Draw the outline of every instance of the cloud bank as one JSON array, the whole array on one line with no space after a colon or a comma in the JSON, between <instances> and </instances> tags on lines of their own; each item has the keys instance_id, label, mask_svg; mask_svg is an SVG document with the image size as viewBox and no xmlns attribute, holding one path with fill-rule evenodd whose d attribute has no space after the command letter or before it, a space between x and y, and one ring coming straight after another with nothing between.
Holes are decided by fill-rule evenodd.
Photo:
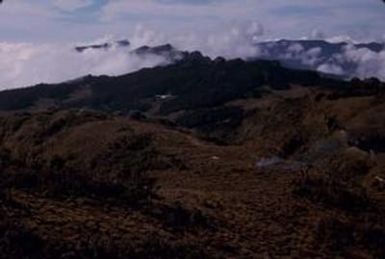
<instances>
[{"instance_id":1,"label":"cloud bank","mask_svg":"<svg viewBox=\"0 0 385 259\"><path fill-rule=\"evenodd\" d=\"M146 45L153 46L170 43L179 49L192 51L199 50L211 57L223 56L227 58L249 58L258 55L258 49L252 43L263 34L263 28L258 22L237 23L230 27L230 31L213 33L205 35L191 34L170 38L164 34L146 28L142 26L137 26L134 32L129 38L131 45L126 47L113 46L107 49L89 49L83 52L78 52L73 48L78 45L85 45L102 44L108 42L114 42L117 38L110 35L94 41L70 44L52 44L18 43L0 42L0 90L33 85L40 83L57 83L90 74L97 75L118 75L135 71L142 68L169 64L171 61L162 56L152 55L139 56L131 52L136 48Z\"/></svg>"},{"instance_id":2,"label":"cloud bank","mask_svg":"<svg viewBox=\"0 0 385 259\"><path fill-rule=\"evenodd\" d=\"M338 37L333 37L331 41L316 41L315 43L303 41L282 41L269 43L260 45L260 53L259 57L270 59L278 59L285 65L296 68L316 70L324 73L338 75L348 78L356 77L363 78L376 77L385 81L385 45L380 43L374 45L368 44L355 44L351 42L333 42Z\"/></svg>"},{"instance_id":3,"label":"cloud bank","mask_svg":"<svg viewBox=\"0 0 385 259\"><path fill-rule=\"evenodd\" d=\"M64 44L58 43L52 44L20 43L0 42L0 90L33 85L39 83L56 83L73 79L90 74L97 75L119 75L135 71L142 68L169 64L171 61L162 56L152 55L140 56L132 52L135 48L145 45L153 46L170 43L180 50L194 51L198 50L213 58L220 56L230 59L235 58L249 59L253 58L276 59L282 60L285 65L297 68L311 69L326 73L352 77L356 76L362 78L377 77L385 81L385 50L376 51L363 47L359 48L351 42L345 45L336 51L330 52L323 46L305 46L301 41L274 42L262 42L265 29L258 21L252 21L245 22L233 22L214 29L203 34L199 34L194 32L171 36L154 30L150 30L143 26L137 26L133 34L128 38L132 44L128 47L121 47L115 45L107 49L88 49L82 52L75 51L74 46L113 42L118 39L110 36L93 41L74 44ZM327 38L325 34L315 30L309 38ZM332 37L332 42L342 37Z\"/></svg>"},{"instance_id":4,"label":"cloud bank","mask_svg":"<svg viewBox=\"0 0 385 259\"><path fill-rule=\"evenodd\" d=\"M125 48L113 47L107 50L95 50L91 49L80 53L75 51L73 46L46 44L48 45L0 43L0 90L32 85L40 83L56 83L80 77L88 74L99 75L118 75L130 72L146 67L152 67L167 64L169 61L162 57L148 55L144 58L131 53Z\"/></svg>"}]
</instances>

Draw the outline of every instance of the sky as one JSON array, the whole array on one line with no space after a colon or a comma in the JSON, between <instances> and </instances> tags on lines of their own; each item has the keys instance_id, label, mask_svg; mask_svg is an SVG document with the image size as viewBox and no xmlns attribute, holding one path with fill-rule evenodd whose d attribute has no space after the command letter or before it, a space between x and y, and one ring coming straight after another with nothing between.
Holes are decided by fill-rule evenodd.
<instances>
[{"instance_id":1,"label":"sky","mask_svg":"<svg viewBox=\"0 0 385 259\"><path fill-rule=\"evenodd\" d=\"M127 38L132 43L131 49L142 45L154 45L170 43L178 48L188 50L200 50L210 56L222 55L229 58L255 56L257 51L250 43L281 38L292 39L326 39L330 41L385 41L385 4L380 0L217 0L5 0L0 6L0 90L30 85L42 82L53 83L75 78L88 74L101 74L116 75L134 71L141 68L167 64L167 60L162 60L156 57L144 60L130 54L126 50L112 49L108 52L87 51L80 54L73 51L75 45L97 43ZM349 59L377 68L361 74L364 76L381 74L385 69L385 54L366 53L357 52L353 49L348 54Z\"/></svg>"},{"instance_id":2,"label":"sky","mask_svg":"<svg viewBox=\"0 0 385 259\"><path fill-rule=\"evenodd\" d=\"M381 0L270 0L32 0L6 0L0 8L0 41L53 42L88 41L109 35L130 37L138 26L146 27L166 36L173 35L185 36L192 33L201 34L228 28L233 24L251 21L260 23L264 30L264 38L295 38L306 37L313 34L322 34L330 37L344 35L357 40L382 39L385 33L383 22L385 18L385 6Z\"/></svg>"}]
</instances>

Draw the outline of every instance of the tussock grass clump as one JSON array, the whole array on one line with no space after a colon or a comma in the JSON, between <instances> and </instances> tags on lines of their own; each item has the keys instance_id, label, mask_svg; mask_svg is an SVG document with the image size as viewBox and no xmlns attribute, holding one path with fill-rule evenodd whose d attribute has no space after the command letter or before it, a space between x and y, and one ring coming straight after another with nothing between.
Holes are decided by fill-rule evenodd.
<instances>
[{"instance_id":1,"label":"tussock grass clump","mask_svg":"<svg viewBox=\"0 0 385 259\"><path fill-rule=\"evenodd\" d=\"M316 224L314 231L314 243L320 250L320 247L346 258L353 258L357 257L370 258L384 258L385 254L385 224L383 212L376 202L370 195L368 188L365 184L365 178L369 173L372 163L368 157L364 156L354 156L344 153L328 157L311 167L304 169L293 183L293 193L298 197L304 198L324 207L328 213L322 216ZM355 254L357 247L361 248L359 254Z\"/></svg>"},{"instance_id":2,"label":"tussock grass clump","mask_svg":"<svg viewBox=\"0 0 385 259\"><path fill-rule=\"evenodd\" d=\"M54 155L50 157L44 158L30 154L26 157L12 156L4 149L0 154L0 165L3 170L3 179L2 184L4 187L21 188L27 190L36 191L52 197L74 197L78 196L102 199L117 199L122 201L126 204L136 205L148 202L155 196L155 181L149 176L147 172L156 166L158 154L154 146L150 135L135 135L131 134L116 139L109 147L98 155L89 164L85 163L82 167L74 168L68 162L68 160L58 155Z\"/></svg>"},{"instance_id":3,"label":"tussock grass clump","mask_svg":"<svg viewBox=\"0 0 385 259\"><path fill-rule=\"evenodd\" d=\"M369 215L354 217L342 218L338 215L324 217L319 220L316 225L315 236L315 242L319 244L323 244L330 250L344 257L349 258L356 257L353 247L364 247L364 253L370 258L385 258L385 227L383 217L373 214L367 214ZM361 251L361 257L363 255Z\"/></svg>"},{"instance_id":4,"label":"tussock grass clump","mask_svg":"<svg viewBox=\"0 0 385 259\"><path fill-rule=\"evenodd\" d=\"M143 240L134 244L118 244L111 239L107 238L90 237L84 240L74 240L70 242L59 242L52 240L44 240L39 234L34 232L23 225L14 221L2 221L0 224L0 252L3 258L17 259L22 258L40 259L45 258L49 259L60 258L73 259L84 258L103 259L107 258L114 259L137 258L165 258L169 259L178 258L212 258L207 254L202 246L198 244L194 244L182 241L176 241L164 240L155 233L149 236Z\"/></svg>"},{"instance_id":5,"label":"tussock grass clump","mask_svg":"<svg viewBox=\"0 0 385 259\"><path fill-rule=\"evenodd\" d=\"M366 188L363 186L362 179L367 173L370 167L370 163L365 159L356 159L343 154L339 156L331 157L319 162L314 166L310 166L304 169L299 176L294 182L294 187L293 192L297 195L325 205L340 208L346 210L357 210L369 208L371 205L368 197Z\"/></svg>"},{"instance_id":6,"label":"tussock grass clump","mask_svg":"<svg viewBox=\"0 0 385 259\"><path fill-rule=\"evenodd\" d=\"M41 257L45 254L44 247L44 241L36 234L26 228L21 224L11 220L2 220L0 223L0 253L2 256L2 258L29 258L33 259L44 258L49 258L47 257Z\"/></svg>"},{"instance_id":7,"label":"tussock grass clump","mask_svg":"<svg viewBox=\"0 0 385 259\"><path fill-rule=\"evenodd\" d=\"M182 231L187 230L192 228L196 229L198 228L211 229L215 228L215 223L212 218L205 214L199 209L188 209L178 202L168 205L159 205L155 207L147 208L146 213L159 220L163 222L164 226L173 230L178 231Z\"/></svg>"}]
</instances>

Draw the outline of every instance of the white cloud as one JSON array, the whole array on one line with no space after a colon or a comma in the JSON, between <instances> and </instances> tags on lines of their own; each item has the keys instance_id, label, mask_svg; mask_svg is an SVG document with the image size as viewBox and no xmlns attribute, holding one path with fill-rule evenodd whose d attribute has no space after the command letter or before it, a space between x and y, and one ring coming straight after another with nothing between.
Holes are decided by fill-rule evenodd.
<instances>
[{"instance_id":1,"label":"white cloud","mask_svg":"<svg viewBox=\"0 0 385 259\"><path fill-rule=\"evenodd\" d=\"M220 56L227 58L249 58L259 56L259 50L255 45L256 42L260 40L264 32L264 27L258 21L248 21L240 22L234 21L230 23L225 23L220 26L215 27L199 34L191 32L190 34L177 36L172 38L171 42L179 48L192 51L199 50L212 58Z\"/></svg>"},{"instance_id":2,"label":"white cloud","mask_svg":"<svg viewBox=\"0 0 385 259\"><path fill-rule=\"evenodd\" d=\"M151 67L166 64L168 61L159 56L152 56L140 57L134 54L130 54L129 50L125 48L112 48L107 51L95 50L88 50L81 53L76 52L72 47L65 45L54 45L50 44L42 45L35 44L5 43L0 43L0 89L7 89L11 88L31 85L43 82L48 83L55 83L72 79L89 74L98 75L106 74L111 75L118 75L130 72L146 67Z\"/></svg>"},{"instance_id":3,"label":"white cloud","mask_svg":"<svg viewBox=\"0 0 385 259\"><path fill-rule=\"evenodd\" d=\"M57 0L53 1L53 4L59 8L64 10L67 11L73 11L80 8L86 7L92 4L94 2L91 0Z\"/></svg>"},{"instance_id":4,"label":"white cloud","mask_svg":"<svg viewBox=\"0 0 385 259\"><path fill-rule=\"evenodd\" d=\"M312 33L312 38L317 39L325 38L325 34L348 34L359 35L361 39L374 36L373 31L384 33L381 22L385 17L382 4L373 0L369 3L358 0L327 1L317 0L310 1L306 0L289 1L285 0L248 0L204 1L204 4L185 4L192 1L167 1L145 0L114 0L107 3L101 11L101 20L111 22L122 19L147 21L153 25L161 23L164 31L171 30L176 27L183 26L186 30L186 26L191 26L196 32L216 24L221 24L240 19L261 21L265 26L266 35L273 37L297 38Z\"/></svg>"},{"instance_id":5,"label":"white cloud","mask_svg":"<svg viewBox=\"0 0 385 259\"><path fill-rule=\"evenodd\" d=\"M328 74L341 75L345 74L344 73L343 69L339 66L334 64L324 63L326 64L320 64L322 65L318 66L317 71Z\"/></svg>"},{"instance_id":6,"label":"white cloud","mask_svg":"<svg viewBox=\"0 0 385 259\"><path fill-rule=\"evenodd\" d=\"M89 74L99 75L103 74L110 75L118 75L134 71L142 68L166 64L170 62L159 56L148 56L144 58L130 53L132 49L145 45L153 46L168 43L172 44L179 49L192 51L199 50L213 58L220 56L231 58L269 57L269 47L262 49L255 46L255 41L260 39L264 32L263 26L254 20L247 22L235 22L216 27L203 33L199 34L193 32L184 34L171 36L142 26L137 26L132 35L128 38L132 44L129 48L114 47L107 50L88 50L81 53L75 51L74 47L79 44L45 44L0 42L0 89L12 88L31 85L43 82L48 83L55 83L72 79ZM320 47L305 49L300 43L285 45L285 50L273 58L292 60L312 69L327 73L361 77L362 78L374 76L385 80L385 51L377 53L365 48L359 49L350 44L340 52L325 58ZM112 36L107 36L91 42L81 44L95 44L109 42L120 39Z\"/></svg>"},{"instance_id":7,"label":"white cloud","mask_svg":"<svg viewBox=\"0 0 385 259\"><path fill-rule=\"evenodd\" d=\"M326 1L318 0L298 0L294 1L280 0L216 0L200 1L186 0L182 1L170 0L109 0L105 1L95 0L15 0L5 2L0 9L0 32L4 40L14 41L14 40L47 42L60 41L64 42L82 40L98 37L107 33L118 34L125 34L132 33L135 25L139 23L148 25L167 34L173 32L181 33L190 31L197 34L213 27L236 20L257 20L264 24L264 36L270 38L299 38L309 34L315 28L321 28L313 33L313 38L319 38L326 34L346 34L359 40L376 37L380 38L385 32L382 25L384 18L384 6L376 0L367 1L357 0ZM72 11L92 4L93 8L86 9L76 12Z\"/></svg>"},{"instance_id":8,"label":"white cloud","mask_svg":"<svg viewBox=\"0 0 385 259\"><path fill-rule=\"evenodd\" d=\"M171 3L167 3L159 1L149 0L116 0L110 1L102 8L101 16L104 21L112 21L124 17L136 15L150 19L160 19L172 21L176 18L180 18L181 21L185 19L197 19L202 20L227 17L227 19L232 19L241 17L250 12L251 11L246 9L244 4L250 3L250 0L242 0L243 4L240 4L236 1L214 1L203 4L187 4L182 2L174 1Z\"/></svg>"},{"instance_id":9,"label":"white cloud","mask_svg":"<svg viewBox=\"0 0 385 259\"><path fill-rule=\"evenodd\" d=\"M322 40L326 38L324 37L326 37L324 32L322 30L318 29L313 29L315 30L312 30L310 35L310 39L315 40Z\"/></svg>"},{"instance_id":10,"label":"white cloud","mask_svg":"<svg viewBox=\"0 0 385 259\"><path fill-rule=\"evenodd\" d=\"M362 48L358 49L351 45L346 47L344 52L339 56L343 61L348 62L354 65L355 69L353 75L363 78L372 77L377 77L385 81L385 50L378 53L366 48Z\"/></svg>"},{"instance_id":11,"label":"white cloud","mask_svg":"<svg viewBox=\"0 0 385 259\"><path fill-rule=\"evenodd\" d=\"M107 36L93 41L76 44L45 44L0 42L0 89L4 89L31 85L39 83L55 83L68 80L89 74L100 75L118 75L134 71L142 68L166 64L170 62L163 57L146 55L145 58L130 53L133 49L145 45L153 46L167 43L171 43L182 50L199 50L213 58L220 56L228 58L246 58L258 55L258 49L253 44L255 39L263 33L263 26L253 20L249 22L234 24L230 27L226 25L220 31L202 35L192 34L188 36L184 35L172 38L143 26L137 26L130 38L130 48L114 47L107 50L92 49L79 53L74 50L74 46L112 42L119 38Z\"/></svg>"},{"instance_id":12,"label":"white cloud","mask_svg":"<svg viewBox=\"0 0 385 259\"><path fill-rule=\"evenodd\" d=\"M351 37L347 35L338 35L330 37L329 37L325 39L327 41L331 43L341 43L339 42L354 43L358 41L353 40L352 37Z\"/></svg>"},{"instance_id":13,"label":"white cloud","mask_svg":"<svg viewBox=\"0 0 385 259\"><path fill-rule=\"evenodd\" d=\"M304 47L300 44L299 43L295 43L293 44L288 47L288 51L291 53L302 53L304 51Z\"/></svg>"}]
</instances>

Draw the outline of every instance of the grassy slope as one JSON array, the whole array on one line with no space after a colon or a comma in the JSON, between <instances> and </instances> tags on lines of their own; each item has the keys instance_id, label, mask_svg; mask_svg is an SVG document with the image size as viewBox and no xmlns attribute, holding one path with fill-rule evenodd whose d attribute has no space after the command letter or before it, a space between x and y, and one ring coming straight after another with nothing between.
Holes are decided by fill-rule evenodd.
<instances>
[{"instance_id":1,"label":"grassy slope","mask_svg":"<svg viewBox=\"0 0 385 259\"><path fill-rule=\"evenodd\" d=\"M2 182L1 213L2 217L0 249L11 258L19 258L27 254L35 258L50 257L66 254L67 258L113 258L138 257L181 258L222 257L226 258L293 257L317 257L329 258L339 255L346 258L380 258L384 256L385 226L383 221L385 200L383 184L377 179L385 177L382 135L385 129L381 119L385 113L382 96L331 98L334 94L328 90L311 90L300 88L271 94L262 99L237 100L236 105L243 107L247 114L233 132L219 135L230 138L229 145L220 145L198 138L191 132L153 122L133 120L100 113L73 110L2 116L0 130L1 142ZM254 166L258 157L278 155L286 160L284 164L261 168ZM152 179L156 179L155 194L143 192L143 185L152 188ZM372 156L363 149L375 149L377 156ZM362 146L361 150L348 145ZM298 167L298 161L306 161Z\"/></svg>"}]
</instances>

